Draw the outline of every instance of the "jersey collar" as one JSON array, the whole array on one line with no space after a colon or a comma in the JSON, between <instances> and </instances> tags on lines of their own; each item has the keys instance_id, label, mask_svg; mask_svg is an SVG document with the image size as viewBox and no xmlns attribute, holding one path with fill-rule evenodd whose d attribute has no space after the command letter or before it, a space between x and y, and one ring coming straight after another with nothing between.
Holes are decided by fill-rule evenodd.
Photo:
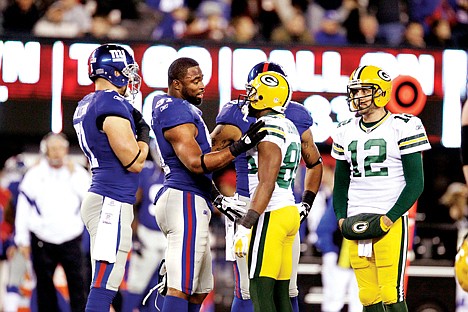
<instances>
[{"instance_id":1,"label":"jersey collar","mask_svg":"<svg viewBox=\"0 0 468 312\"><path fill-rule=\"evenodd\" d=\"M370 133L387 120L391 114L390 111L387 111L385 115L378 121L377 122L369 123L365 124L362 119L362 117L359 121L359 125L361 129L362 130L367 133Z\"/></svg>"}]
</instances>

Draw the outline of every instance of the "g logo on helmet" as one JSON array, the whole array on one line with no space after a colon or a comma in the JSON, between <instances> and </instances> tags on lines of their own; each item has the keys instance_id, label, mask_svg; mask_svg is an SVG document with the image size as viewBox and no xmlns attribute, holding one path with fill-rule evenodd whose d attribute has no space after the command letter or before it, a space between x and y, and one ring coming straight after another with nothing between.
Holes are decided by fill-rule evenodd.
<instances>
[{"instance_id":1,"label":"g logo on helmet","mask_svg":"<svg viewBox=\"0 0 468 312\"><path fill-rule=\"evenodd\" d=\"M366 221L356 221L352 226L352 228L353 232L358 233L364 233L369 227L369 223Z\"/></svg>"},{"instance_id":2,"label":"g logo on helmet","mask_svg":"<svg viewBox=\"0 0 468 312\"><path fill-rule=\"evenodd\" d=\"M271 75L264 75L260 77L260 81L264 84L271 87L275 87L279 85L279 82L277 78Z\"/></svg>"},{"instance_id":3,"label":"g logo on helmet","mask_svg":"<svg viewBox=\"0 0 468 312\"><path fill-rule=\"evenodd\" d=\"M379 77L383 80L389 82L387 81L391 81L391 77L384 71L383 70L379 70L377 73Z\"/></svg>"}]
</instances>

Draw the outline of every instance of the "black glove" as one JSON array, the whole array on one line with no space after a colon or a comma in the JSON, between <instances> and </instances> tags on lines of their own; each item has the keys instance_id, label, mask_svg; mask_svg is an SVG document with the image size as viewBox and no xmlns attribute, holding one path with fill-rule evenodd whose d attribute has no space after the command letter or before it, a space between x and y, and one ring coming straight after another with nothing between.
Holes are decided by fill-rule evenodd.
<instances>
[{"instance_id":1,"label":"black glove","mask_svg":"<svg viewBox=\"0 0 468 312\"><path fill-rule=\"evenodd\" d=\"M344 237L350 240L361 240L366 239L377 238L383 236L388 232L389 228L385 229L382 228L381 223L382 214L363 213L351 217L345 218L342 224L342 233Z\"/></svg>"},{"instance_id":2,"label":"black glove","mask_svg":"<svg viewBox=\"0 0 468 312\"><path fill-rule=\"evenodd\" d=\"M305 190L302 197L302 201L298 206L298 208L300 216L300 223L302 223L307 217L310 211L316 196L316 193L315 193L311 191Z\"/></svg>"},{"instance_id":3,"label":"black glove","mask_svg":"<svg viewBox=\"0 0 468 312\"><path fill-rule=\"evenodd\" d=\"M136 127L137 141L142 141L148 144L149 146L150 139L149 134L150 128L148 124L145 121L142 114L135 108L134 107L132 114L134 119L135 127Z\"/></svg>"},{"instance_id":4,"label":"black glove","mask_svg":"<svg viewBox=\"0 0 468 312\"><path fill-rule=\"evenodd\" d=\"M266 130L258 131L265 125L265 121L257 121L256 123L252 124L248 130L241 138L241 139L235 142L229 146L230 151L235 158L242 153L245 152L253 147L265 137L267 133Z\"/></svg>"}]
</instances>

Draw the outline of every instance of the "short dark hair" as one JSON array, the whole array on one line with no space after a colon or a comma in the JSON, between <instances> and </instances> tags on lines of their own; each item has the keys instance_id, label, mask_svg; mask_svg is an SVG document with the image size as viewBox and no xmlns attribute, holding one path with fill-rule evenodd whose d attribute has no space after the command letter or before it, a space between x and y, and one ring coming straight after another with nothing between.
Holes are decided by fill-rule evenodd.
<instances>
[{"instance_id":1,"label":"short dark hair","mask_svg":"<svg viewBox=\"0 0 468 312\"><path fill-rule=\"evenodd\" d=\"M198 62L191 58L186 57L183 57L176 59L170 66L168 70L168 85L170 86L173 81L173 80L177 79L178 80L182 80L185 76L187 72L188 68L199 66Z\"/></svg>"}]
</instances>

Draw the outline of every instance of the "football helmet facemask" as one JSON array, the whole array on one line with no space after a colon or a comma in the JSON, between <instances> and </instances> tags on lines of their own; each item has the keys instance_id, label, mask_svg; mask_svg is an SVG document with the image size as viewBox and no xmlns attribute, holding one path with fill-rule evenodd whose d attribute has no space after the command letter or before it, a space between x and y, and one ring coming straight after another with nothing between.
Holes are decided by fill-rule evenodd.
<instances>
[{"instance_id":1,"label":"football helmet facemask","mask_svg":"<svg viewBox=\"0 0 468 312\"><path fill-rule=\"evenodd\" d=\"M291 98L291 90L288 82L285 76L277 72L271 71L266 71L268 72L259 73L257 77L247 84L246 89L247 94L244 97L244 107L248 107L249 111L254 110L260 111L266 109L272 109L280 113L284 113Z\"/></svg>"},{"instance_id":2,"label":"football helmet facemask","mask_svg":"<svg viewBox=\"0 0 468 312\"><path fill-rule=\"evenodd\" d=\"M89 78L93 81L99 77L106 79L114 85L120 88L126 86L128 86L129 93L134 96L139 92L141 84L141 78L138 73L139 67L137 63L127 50L121 46L114 44L104 44L95 49L91 54L88 60L88 72Z\"/></svg>"},{"instance_id":3,"label":"football helmet facemask","mask_svg":"<svg viewBox=\"0 0 468 312\"><path fill-rule=\"evenodd\" d=\"M378 107L384 107L389 101L391 96L392 80L388 74L380 68L372 65L365 65L359 67L353 71L349 78L347 89L347 99L350 111L355 112L361 110L360 105L360 101L368 97L372 97L372 102ZM367 89L373 90L367 95L357 96L358 90Z\"/></svg>"},{"instance_id":4,"label":"football helmet facemask","mask_svg":"<svg viewBox=\"0 0 468 312\"><path fill-rule=\"evenodd\" d=\"M455 260L455 273L456 279L463 290L468 291L468 242L466 238L465 238L457 253Z\"/></svg>"}]
</instances>

